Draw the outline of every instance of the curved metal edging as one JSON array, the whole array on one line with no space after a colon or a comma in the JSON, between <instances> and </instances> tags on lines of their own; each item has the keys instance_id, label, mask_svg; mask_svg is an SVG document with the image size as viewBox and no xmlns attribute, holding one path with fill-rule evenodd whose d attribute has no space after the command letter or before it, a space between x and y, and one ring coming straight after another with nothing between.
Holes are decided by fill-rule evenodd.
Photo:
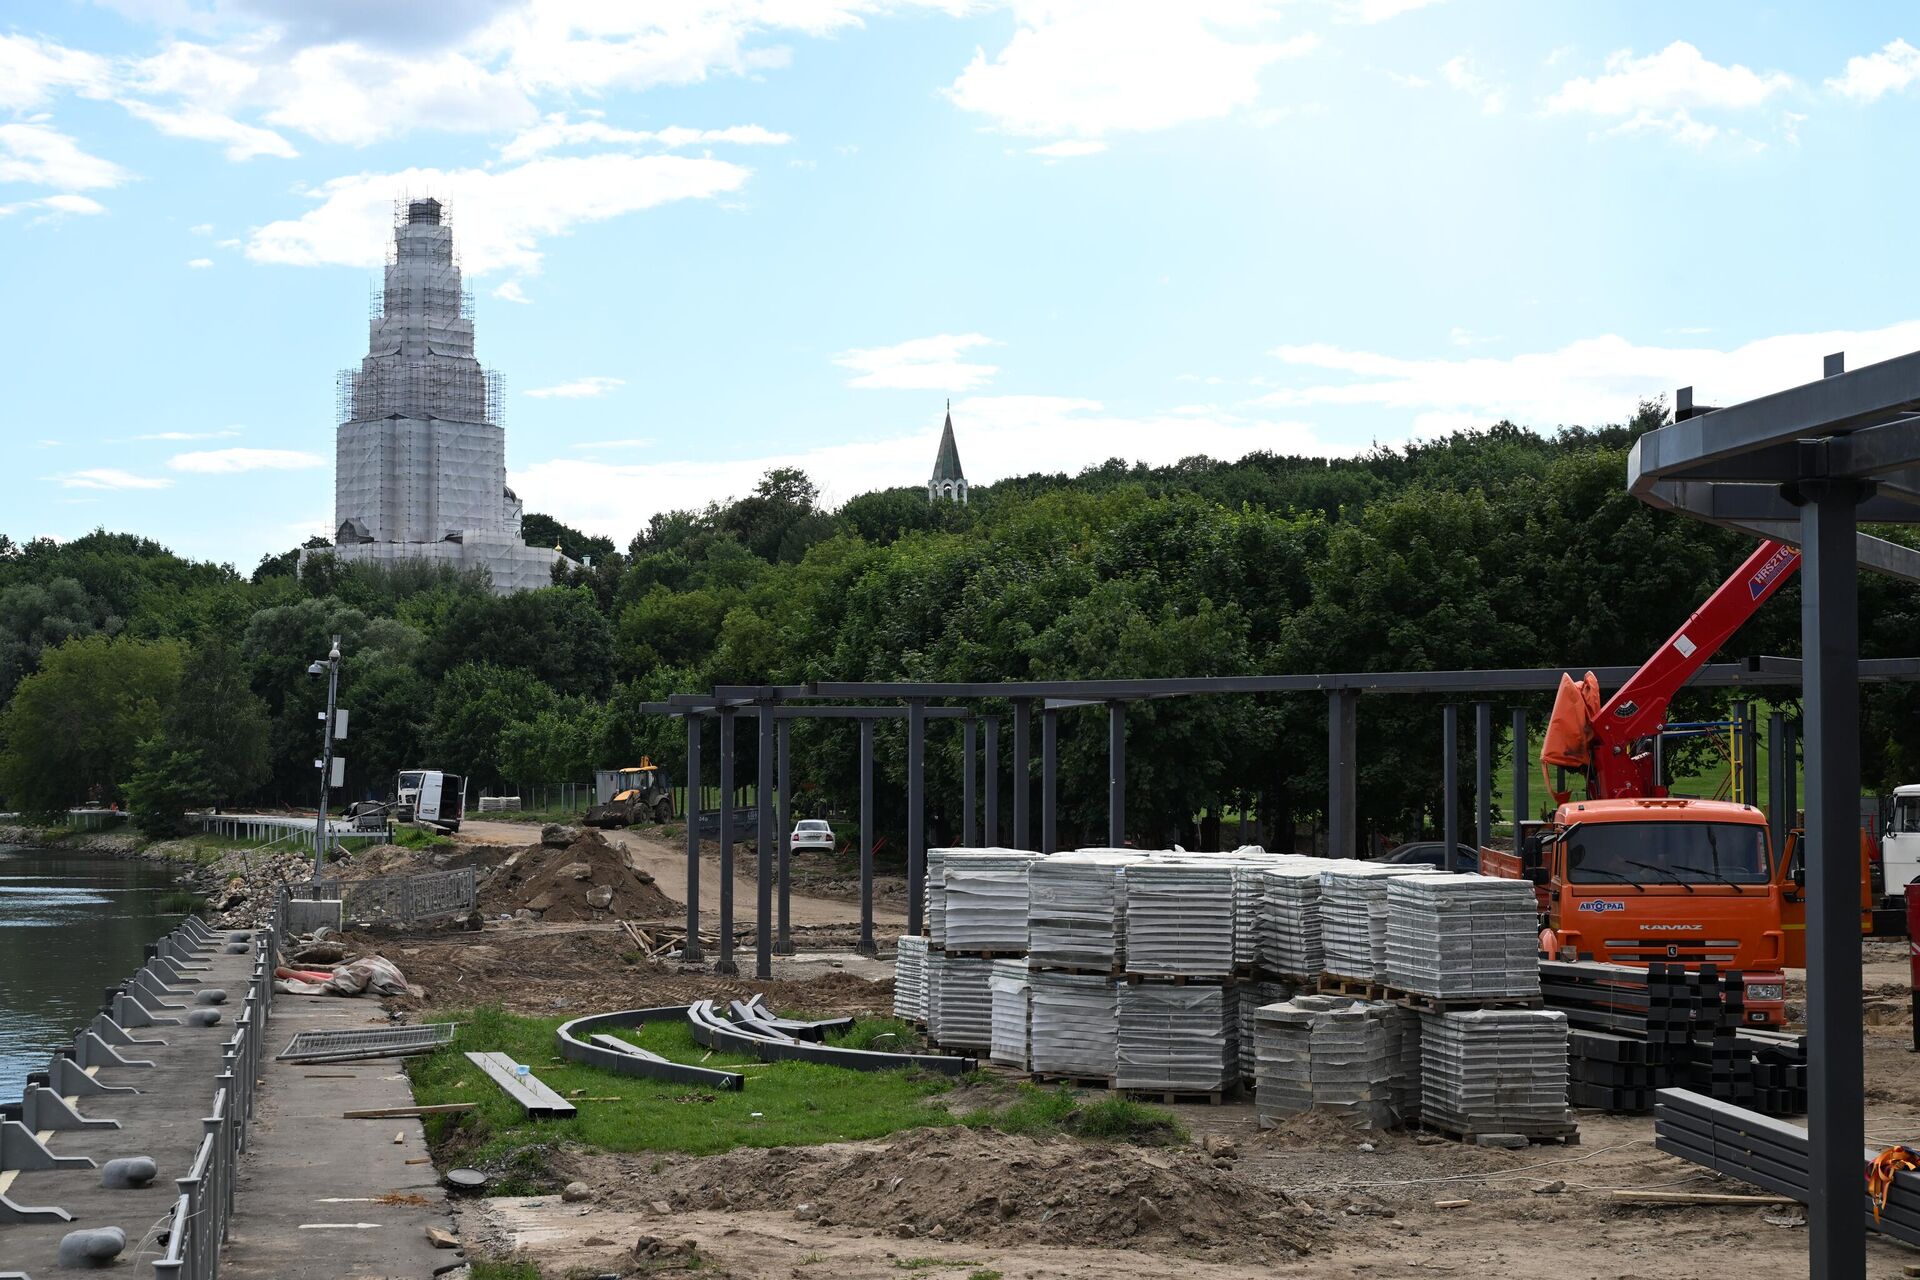
<instances>
[{"instance_id":1,"label":"curved metal edging","mask_svg":"<svg viewBox=\"0 0 1920 1280\"><path fill-rule=\"evenodd\" d=\"M714 1012L710 1001L699 1001L686 1010L693 1039L707 1047L754 1055L763 1061L805 1061L857 1070L876 1071L916 1067L940 1074L958 1077L977 1068L977 1059L930 1055L902 1054L839 1048L801 1041L783 1041L758 1038L725 1021Z\"/></svg>"},{"instance_id":2,"label":"curved metal edging","mask_svg":"<svg viewBox=\"0 0 1920 1280\"><path fill-rule=\"evenodd\" d=\"M727 1090L742 1090L745 1078L742 1074L647 1058L585 1042L584 1037L601 1032L642 1025L649 1022L682 1019L688 1015L688 1005L624 1010L572 1019L555 1030L558 1053L569 1060L627 1075L669 1082L700 1085Z\"/></svg>"}]
</instances>

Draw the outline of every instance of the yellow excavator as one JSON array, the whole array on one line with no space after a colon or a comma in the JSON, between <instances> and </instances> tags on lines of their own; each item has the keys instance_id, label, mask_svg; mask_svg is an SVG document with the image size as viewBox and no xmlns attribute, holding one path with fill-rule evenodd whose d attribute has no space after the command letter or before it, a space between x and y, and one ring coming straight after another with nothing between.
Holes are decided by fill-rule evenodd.
<instances>
[{"instance_id":1,"label":"yellow excavator","mask_svg":"<svg viewBox=\"0 0 1920 1280\"><path fill-rule=\"evenodd\" d=\"M674 817L673 790L665 771L643 756L639 765L615 770L614 795L607 802L590 807L584 818L585 825L601 828L622 827L645 821L665 823Z\"/></svg>"}]
</instances>

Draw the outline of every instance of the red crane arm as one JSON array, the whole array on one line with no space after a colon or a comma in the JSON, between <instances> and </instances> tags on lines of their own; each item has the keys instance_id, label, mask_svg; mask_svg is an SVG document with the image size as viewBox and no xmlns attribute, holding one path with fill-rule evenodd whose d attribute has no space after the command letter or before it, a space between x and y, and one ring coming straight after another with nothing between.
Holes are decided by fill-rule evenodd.
<instances>
[{"instance_id":1,"label":"red crane arm","mask_svg":"<svg viewBox=\"0 0 1920 1280\"><path fill-rule=\"evenodd\" d=\"M1797 569L1800 559L1797 549L1772 539L1762 544L1686 621L1603 706L1591 725L1598 740L1593 759L1598 770L1604 774L1614 761L1626 762L1632 741L1652 735L1664 723L1670 700Z\"/></svg>"}]
</instances>

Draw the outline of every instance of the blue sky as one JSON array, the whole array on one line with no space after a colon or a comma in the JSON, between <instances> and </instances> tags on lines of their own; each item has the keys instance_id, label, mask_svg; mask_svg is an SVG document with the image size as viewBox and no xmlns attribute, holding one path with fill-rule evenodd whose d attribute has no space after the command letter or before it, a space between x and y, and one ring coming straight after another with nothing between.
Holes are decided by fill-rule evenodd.
<instances>
[{"instance_id":1,"label":"blue sky","mask_svg":"<svg viewBox=\"0 0 1920 1280\"><path fill-rule=\"evenodd\" d=\"M655 511L743 493L772 464L805 465L835 501L886 484L924 482L948 396L969 477L1265 449L1339 454L1508 417L1538 427L1624 419L1638 399L1692 383L1713 403L1809 379L1832 349L1855 365L1920 347L1906 229L1917 181L1899 168L1920 119L1920 26L1905 5L1603 4L1518 0L649 0L477 0L450 6L363 0L43 0L0 9L0 437L0 529L17 538L125 528L240 567L331 527L334 373L358 360L395 197L431 193L448 199L477 307L480 358L506 378L509 478L533 509L623 541Z\"/></svg>"}]
</instances>

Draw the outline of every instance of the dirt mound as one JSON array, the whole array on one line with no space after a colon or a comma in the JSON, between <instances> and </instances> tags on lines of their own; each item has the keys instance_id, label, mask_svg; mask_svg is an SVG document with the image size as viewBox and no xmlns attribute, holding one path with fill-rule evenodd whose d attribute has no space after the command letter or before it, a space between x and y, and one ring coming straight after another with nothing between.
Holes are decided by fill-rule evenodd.
<instances>
[{"instance_id":1,"label":"dirt mound","mask_svg":"<svg viewBox=\"0 0 1920 1280\"><path fill-rule=\"evenodd\" d=\"M567 1152L571 1173L601 1190L604 1204L637 1209L662 1201L677 1211L708 1209L805 1209L817 1222L883 1230L902 1236L1006 1246L1038 1242L1056 1246L1136 1247L1221 1259L1276 1261L1309 1251L1308 1215L1285 1194L1257 1186L1196 1149L1144 1149L953 1128L911 1130L879 1142L812 1147L742 1149L716 1156L676 1160L662 1170L656 1158Z\"/></svg>"},{"instance_id":2,"label":"dirt mound","mask_svg":"<svg viewBox=\"0 0 1920 1280\"><path fill-rule=\"evenodd\" d=\"M610 845L598 831L586 831L562 848L533 843L507 856L488 878L481 894L481 910L491 917L526 909L543 921L573 922L616 918L653 919L669 917L683 908L659 890L650 874L631 868L623 851Z\"/></svg>"},{"instance_id":3,"label":"dirt mound","mask_svg":"<svg viewBox=\"0 0 1920 1280\"><path fill-rule=\"evenodd\" d=\"M362 880L398 875L414 875L473 866L484 872L502 861L507 855L507 850L481 845L462 845L413 848L391 844L381 844L354 852L331 866L331 873L344 880Z\"/></svg>"}]
</instances>

